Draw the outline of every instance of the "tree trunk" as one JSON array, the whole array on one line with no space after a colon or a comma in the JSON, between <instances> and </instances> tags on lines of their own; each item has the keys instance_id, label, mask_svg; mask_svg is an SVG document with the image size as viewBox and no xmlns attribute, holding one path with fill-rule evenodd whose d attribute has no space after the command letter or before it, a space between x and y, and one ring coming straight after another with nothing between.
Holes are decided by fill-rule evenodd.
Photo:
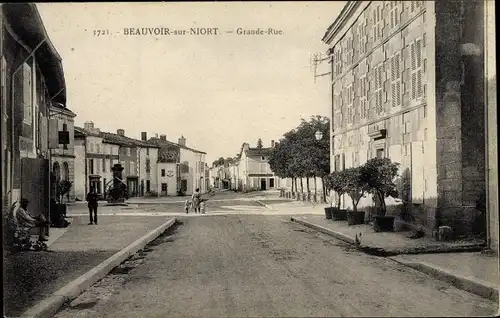
<instances>
[{"instance_id":1,"label":"tree trunk","mask_svg":"<svg viewBox=\"0 0 500 318\"><path fill-rule=\"evenodd\" d=\"M356 203L354 198L352 198L353 207L353 211L356 212L357 212L357 203Z\"/></svg>"},{"instance_id":2,"label":"tree trunk","mask_svg":"<svg viewBox=\"0 0 500 318\"><path fill-rule=\"evenodd\" d=\"M293 180L294 181L292 177L291 180L292 182L291 189L292 194L294 191L294 184Z\"/></svg>"},{"instance_id":3,"label":"tree trunk","mask_svg":"<svg viewBox=\"0 0 500 318\"><path fill-rule=\"evenodd\" d=\"M300 181L301 191L303 194L303 179L301 176Z\"/></svg>"},{"instance_id":4,"label":"tree trunk","mask_svg":"<svg viewBox=\"0 0 500 318\"><path fill-rule=\"evenodd\" d=\"M310 193L310 188L309 183L310 185L309 181L309 177L306 177L306 183L307 189L307 193Z\"/></svg>"},{"instance_id":5,"label":"tree trunk","mask_svg":"<svg viewBox=\"0 0 500 318\"><path fill-rule=\"evenodd\" d=\"M316 176L314 176L314 180L315 192L315 198L317 194L317 183Z\"/></svg>"}]
</instances>

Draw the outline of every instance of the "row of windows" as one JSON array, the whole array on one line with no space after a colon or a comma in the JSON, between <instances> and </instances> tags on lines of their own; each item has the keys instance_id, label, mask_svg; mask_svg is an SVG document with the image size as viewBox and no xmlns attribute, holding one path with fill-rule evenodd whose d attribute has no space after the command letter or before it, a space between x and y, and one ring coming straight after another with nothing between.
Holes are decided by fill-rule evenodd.
<instances>
[{"instance_id":1,"label":"row of windows","mask_svg":"<svg viewBox=\"0 0 500 318\"><path fill-rule=\"evenodd\" d=\"M102 158L104 159L88 159L88 173L91 174L98 174L102 172L102 173L111 172L114 165L114 164L118 163L118 159L106 159ZM135 172L135 162L133 161L129 162L129 164L127 167L125 161L120 162L125 169L125 174L130 174Z\"/></svg>"},{"instance_id":2,"label":"row of windows","mask_svg":"<svg viewBox=\"0 0 500 318\"><path fill-rule=\"evenodd\" d=\"M372 44L379 42L384 38L384 29L388 29L392 31L401 26L402 18L402 14L406 9L410 15L414 14L423 7L423 1L385 1L382 3L379 1L371 4L366 10L366 14L362 14L354 24L351 29L352 31L344 36L344 38L333 48L333 77L339 76L360 58L368 52L369 38Z\"/></svg>"},{"instance_id":3,"label":"row of windows","mask_svg":"<svg viewBox=\"0 0 500 318\"><path fill-rule=\"evenodd\" d=\"M403 95L407 94L409 100L417 100L425 96L423 81L423 75L426 69L423 57L424 37L417 39L408 46L409 52L407 62L409 66L407 71L409 75L406 86L402 75L404 62L401 50L397 52L385 62L380 63L367 73L361 76L354 76L354 80L351 84L343 86L339 94L334 94L333 109L334 127L339 127L348 124L354 124L356 115L365 120L369 117L370 109L374 108L374 114L379 115L383 113L386 102L393 107L397 107L403 105ZM389 69L386 73L386 64Z\"/></svg>"}]
</instances>

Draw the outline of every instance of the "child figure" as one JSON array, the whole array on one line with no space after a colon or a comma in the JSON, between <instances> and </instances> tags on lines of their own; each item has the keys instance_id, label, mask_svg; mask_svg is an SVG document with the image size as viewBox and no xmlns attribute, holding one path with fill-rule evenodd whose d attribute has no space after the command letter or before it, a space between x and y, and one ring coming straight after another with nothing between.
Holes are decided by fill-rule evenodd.
<instances>
[{"instance_id":1,"label":"child figure","mask_svg":"<svg viewBox=\"0 0 500 318\"><path fill-rule=\"evenodd\" d=\"M200 203L200 213L205 214L205 201L202 200Z\"/></svg>"},{"instance_id":2,"label":"child figure","mask_svg":"<svg viewBox=\"0 0 500 318\"><path fill-rule=\"evenodd\" d=\"M191 203L188 198L185 202L185 205L184 208L187 215L189 212L189 210Z\"/></svg>"}]
</instances>

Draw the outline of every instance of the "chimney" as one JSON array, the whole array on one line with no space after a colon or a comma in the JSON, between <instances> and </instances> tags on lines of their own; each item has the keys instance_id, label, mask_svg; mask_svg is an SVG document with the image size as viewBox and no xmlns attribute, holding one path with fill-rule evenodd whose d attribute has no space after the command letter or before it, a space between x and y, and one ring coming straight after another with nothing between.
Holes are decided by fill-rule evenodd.
<instances>
[{"instance_id":1,"label":"chimney","mask_svg":"<svg viewBox=\"0 0 500 318\"><path fill-rule=\"evenodd\" d=\"M94 128L94 123L92 121L88 121L84 123L84 129L90 131Z\"/></svg>"},{"instance_id":2,"label":"chimney","mask_svg":"<svg viewBox=\"0 0 500 318\"><path fill-rule=\"evenodd\" d=\"M121 136L125 136L124 133L125 132L124 129L118 129L117 132L117 134Z\"/></svg>"},{"instance_id":3,"label":"chimney","mask_svg":"<svg viewBox=\"0 0 500 318\"><path fill-rule=\"evenodd\" d=\"M143 141L147 141L147 132L141 132L141 140Z\"/></svg>"},{"instance_id":4,"label":"chimney","mask_svg":"<svg viewBox=\"0 0 500 318\"><path fill-rule=\"evenodd\" d=\"M186 140L184 136L180 136L182 137L178 139L178 144L185 147L186 145Z\"/></svg>"},{"instance_id":5,"label":"chimney","mask_svg":"<svg viewBox=\"0 0 500 318\"><path fill-rule=\"evenodd\" d=\"M243 148L245 150L249 150L249 144L248 143L244 143Z\"/></svg>"},{"instance_id":6,"label":"chimney","mask_svg":"<svg viewBox=\"0 0 500 318\"><path fill-rule=\"evenodd\" d=\"M155 138L158 138L158 134L156 132L155 134Z\"/></svg>"},{"instance_id":7,"label":"chimney","mask_svg":"<svg viewBox=\"0 0 500 318\"><path fill-rule=\"evenodd\" d=\"M163 134L161 135L160 136L160 140L165 141L167 141L166 136L167 135Z\"/></svg>"},{"instance_id":8,"label":"chimney","mask_svg":"<svg viewBox=\"0 0 500 318\"><path fill-rule=\"evenodd\" d=\"M273 140L271 140L271 148L274 148L275 146L275 141Z\"/></svg>"}]
</instances>

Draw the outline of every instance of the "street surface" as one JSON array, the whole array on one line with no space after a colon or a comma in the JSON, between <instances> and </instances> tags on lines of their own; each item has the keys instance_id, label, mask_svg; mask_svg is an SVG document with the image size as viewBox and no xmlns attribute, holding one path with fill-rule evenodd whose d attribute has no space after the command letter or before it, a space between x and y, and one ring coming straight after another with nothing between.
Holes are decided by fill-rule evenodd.
<instances>
[{"instance_id":1,"label":"street surface","mask_svg":"<svg viewBox=\"0 0 500 318\"><path fill-rule=\"evenodd\" d=\"M344 243L291 222L289 217L277 215L213 215L178 218L183 223L169 233L160 237L142 252L100 281L62 310L54 317L169 317L202 316L208 317L265 316L463 316L492 315L497 311L494 303L386 259L367 255L354 250Z\"/></svg>"}]
</instances>

